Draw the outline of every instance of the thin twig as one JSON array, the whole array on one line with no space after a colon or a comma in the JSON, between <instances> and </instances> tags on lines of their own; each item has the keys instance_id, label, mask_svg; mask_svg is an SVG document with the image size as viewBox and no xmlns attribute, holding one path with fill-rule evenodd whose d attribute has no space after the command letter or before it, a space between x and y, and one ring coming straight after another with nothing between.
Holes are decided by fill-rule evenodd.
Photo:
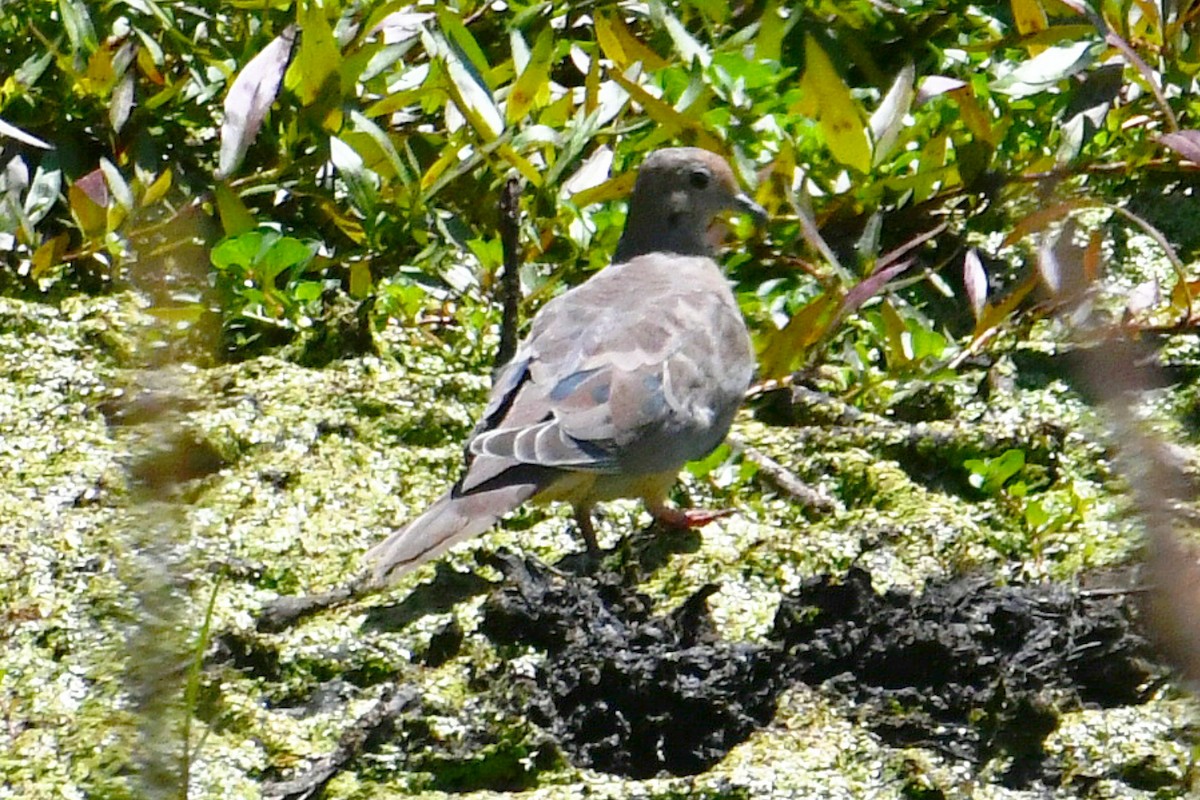
<instances>
[{"instance_id":1,"label":"thin twig","mask_svg":"<svg viewBox=\"0 0 1200 800\"><path fill-rule=\"evenodd\" d=\"M509 362L516 352L519 321L520 282L519 277L520 255L519 249L520 193L520 179L512 174L506 181L501 192L499 207L500 212L499 227L503 253L503 270L500 287L503 310L498 351L496 357L496 369Z\"/></svg>"},{"instance_id":2,"label":"thin twig","mask_svg":"<svg viewBox=\"0 0 1200 800\"><path fill-rule=\"evenodd\" d=\"M831 499L817 489L807 484L781 464L750 445L741 437L731 434L728 438L729 445L744 458L752 462L759 468L759 472L790 497L806 508L822 512L829 512L835 510L835 505Z\"/></svg>"},{"instance_id":3,"label":"thin twig","mask_svg":"<svg viewBox=\"0 0 1200 800\"><path fill-rule=\"evenodd\" d=\"M332 753L317 760L308 771L296 778L266 784L263 788L263 796L287 800L309 800L320 796L325 786L376 741L393 731L398 719L420 709L420 694L414 687L391 684L385 689L379 701L344 732Z\"/></svg>"}]
</instances>

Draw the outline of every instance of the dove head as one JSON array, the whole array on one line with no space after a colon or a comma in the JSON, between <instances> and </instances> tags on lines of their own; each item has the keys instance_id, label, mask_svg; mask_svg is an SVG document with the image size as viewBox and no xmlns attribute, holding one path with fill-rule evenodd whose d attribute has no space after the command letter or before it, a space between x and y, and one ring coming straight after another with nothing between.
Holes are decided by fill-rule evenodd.
<instances>
[{"instance_id":1,"label":"dove head","mask_svg":"<svg viewBox=\"0 0 1200 800\"><path fill-rule=\"evenodd\" d=\"M760 222L766 219L765 211L741 191L728 163L718 155L700 148L683 147L657 150L648 156L640 168L631 198L625 228L613 260L620 263L650 252L665 252L686 255L709 255L712 249L709 240L709 229L716 215L729 211L750 213Z\"/></svg>"}]
</instances>

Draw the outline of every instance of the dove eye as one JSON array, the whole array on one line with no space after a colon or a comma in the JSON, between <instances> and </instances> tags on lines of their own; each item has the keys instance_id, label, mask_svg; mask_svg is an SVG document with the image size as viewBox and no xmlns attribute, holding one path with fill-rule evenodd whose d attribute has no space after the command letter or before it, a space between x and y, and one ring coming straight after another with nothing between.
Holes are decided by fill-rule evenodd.
<instances>
[{"instance_id":1,"label":"dove eye","mask_svg":"<svg viewBox=\"0 0 1200 800\"><path fill-rule=\"evenodd\" d=\"M707 188L710 182L710 176L706 171L700 170L696 170L690 173L689 179L691 184L694 188L702 190Z\"/></svg>"}]
</instances>

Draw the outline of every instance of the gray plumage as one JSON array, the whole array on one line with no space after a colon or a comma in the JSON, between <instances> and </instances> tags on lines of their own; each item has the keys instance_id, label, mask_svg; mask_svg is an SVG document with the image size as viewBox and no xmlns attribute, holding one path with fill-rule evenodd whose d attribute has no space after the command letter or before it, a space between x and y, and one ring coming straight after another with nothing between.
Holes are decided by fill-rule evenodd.
<instances>
[{"instance_id":1,"label":"gray plumage","mask_svg":"<svg viewBox=\"0 0 1200 800\"><path fill-rule=\"evenodd\" d=\"M590 513L595 503L622 497L641 497L655 517L676 525L695 524L697 520L665 505L665 497L684 463L706 456L724 439L752 376L753 357L746 327L728 283L711 255L707 236L714 217L725 210L746 211L761 219L764 211L740 192L727 162L712 153L695 148L673 148L650 153L640 169L613 265L543 306L512 360L498 373L484 415L466 444L466 465L460 480L425 512L368 552L375 584L384 584L457 543L490 528L501 516L526 501L570 501L589 549L596 548Z\"/></svg>"}]
</instances>

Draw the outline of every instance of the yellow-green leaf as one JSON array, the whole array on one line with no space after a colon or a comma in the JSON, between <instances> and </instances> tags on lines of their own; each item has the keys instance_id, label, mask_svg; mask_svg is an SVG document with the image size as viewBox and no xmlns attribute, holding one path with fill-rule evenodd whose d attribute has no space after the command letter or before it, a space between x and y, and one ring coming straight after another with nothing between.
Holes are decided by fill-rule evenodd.
<instances>
[{"instance_id":1,"label":"yellow-green leaf","mask_svg":"<svg viewBox=\"0 0 1200 800\"><path fill-rule=\"evenodd\" d=\"M533 164L515 151L511 145L503 144L497 148L496 152L525 177L534 187L540 187L543 182L543 175Z\"/></svg>"},{"instance_id":2,"label":"yellow-green leaf","mask_svg":"<svg viewBox=\"0 0 1200 800\"><path fill-rule=\"evenodd\" d=\"M547 26L538 36L525 68L511 87L507 98L506 117L509 124L514 123L524 118L532 108L544 105L549 98L549 72L554 49L554 38L552 29Z\"/></svg>"},{"instance_id":3,"label":"yellow-green leaf","mask_svg":"<svg viewBox=\"0 0 1200 800\"><path fill-rule=\"evenodd\" d=\"M293 89L303 105L310 106L319 99L328 101L331 90L335 97L340 96L337 67L342 57L324 9L316 0L305 0L299 4L297 17L301 30L300 47L296 58L288 70L284 84Z\"/></svg>"},{"instance_id":4,"label":"yellow-green leaf","mask_svg":"<svg viewBox=\"0 0 1200 800\"><path fill-rule=\"evenodd\" d=\"M1025 35L1036 33L1045 30L1048 26L1047 16L1040 0L1010 0L1011 9L1015 26L1020 34Z\"/></svg>"},{"instance_id":5,"label":"yellow-green leaf","mask_svg":"<svg viewBox=\"0 0 1200 800\"><path fill-rule=\"evenodd\" d=\"M632 190L637 173L630 171L578 192L571 196L571 200L578 208L583 208L594 203L610 201L628 196Z\"/></svg>"},{"instance_id":6,"label":"yellow-green leaf","mask_svg":"<svg viewBox=\"0 0 1200 800\"><path fill-rule=\"evenodd\" d=\"M69 241L69 235L64 231L42 243L36 250L31 258L32 264L30 277L37 281L49 275L53 267L57 266L66 252Z\"/></svg>"},{"instance_id":7,"label":"yellow-green leaf","mask_svg":"<svg viewBox=\"0 0 1200 800\"><path fill-rule=\"evenodd\" d=\"M792 316L784 327L765 336L759 359L761 374L764 379L777 379L785 377L803 358L809 349L825 335L830 322L834 319L839 299L835 293L826 291L816 297Z\"/></svg>"},{"instance_id":8,"label":"yellow-green leaf","mask_svg":"<svg viewBox=\"0 0 1200 800\"><path fill-rule=\"evenodd\" d=\"M668 103L654 96L634 81L621 74L614 73L612 77L631 97L635 102L641 105L646 114L665 129L659 132L668 138L681 129L694 133L696 146L715 151L721 150L720 143L692 116L683 114Z\"/></svg>"},{"instance_id":9,"label":"yellow-green leaf","mask_svg":"<svg viewBox=\"0 0 1200 800\"><path fill-rule=\"evenodd\" d=\"M806 36L806 67L801 83L802 97L792 110L816 119L824 135L827 147L838 162L861 172L868 172L871 162L871 150L865 128L862 112L827 55L812 36Z\"/></svg>"},{"instance_id":10,"label":"yellow-green leaf","mask_svg":"<svg viewBox=\"0 0 1200 800\"><path fill-rule=\"evenodd\" d=\"M145 191L142 198L141 203L143 207L151 206L164 198L172 185L173 175L170 168L166 168L150 185Z\"/></svg>"},{"instance_id":11,"label":"yellow-green leaf","mask_svg":"<svg viewBox=\"0 0 1200 800\"><path fill-rule=\"evenodd\" d=\"M783 39L801 16L793 8L786 17L781 14L781 3L777 0L769 0L759 19L759 29L754 40L754 58L758 61L780 61Z\"/></svg>"},{"instance_id":12,"label":"yellow-green leaf","mask_svg":"<svg viewBox=\"0 0 1200 800\"><path fill-rule=\"evenodd\" d=\"M596 13L594 23L597 40L604 55L615 63L619 72L624 72L630 65L640 62L648 72L666 67L668 62L639 40L627 27L619 15Z\"/></svg>"},{"instance_id":13,"label":"yellow-green leaf","mask_svg":"<svg viewBox=\"0 0 1200 800\"><path fill-rule=\"evenodd\" d=\"M368 262L364 260L358 260L350 263L349 274L349 292L352 297L360 299L367 297L371 291L372 279Z\"/></svg>"}]
</instances>

